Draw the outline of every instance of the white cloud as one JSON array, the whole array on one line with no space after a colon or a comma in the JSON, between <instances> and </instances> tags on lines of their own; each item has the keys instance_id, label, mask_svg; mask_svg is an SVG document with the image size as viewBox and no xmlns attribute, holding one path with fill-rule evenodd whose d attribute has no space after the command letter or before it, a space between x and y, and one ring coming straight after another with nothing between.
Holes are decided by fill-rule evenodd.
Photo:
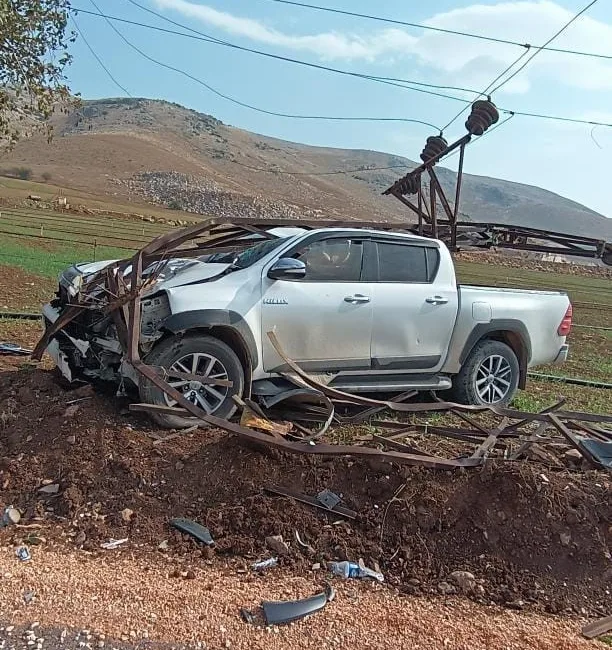
<instances>
[{"instance_id":1,"label":"white cloud","mask_svg":"<svg viewBox=\"0 0 612 650\"><path fill-rule=\"evenodd\" d=\"M238 17L226 12L220 11L206 5L193 3L186 0L155 0L157 7L176 10L184 15L195 19L233 35L244 37L254 41L298 51L308 51L324 59L353 59L376 60L379 56L413 49L419 39L400 29L388 29L371 36L362 36L332 32L327 32L311 35L290 35L271 28L256 20Z\"/></svg>"},{"instance_id":2,"label":"white cloud","mask_svg":"<svg viewBox=\"0 0 612 650\"><path fill-rule=\"evenodd\" d=\"M483 88L522 52L518 47L424 30L416 36L403 29L384 29L357 34L332 31L306 35L285 33L254 19L241 17L187 0L154 0L159 8L175 11L232 35L290 50L308 52L323 60L364 60L372 62L393 62L400 77L403 60L409 59L413 68L415 60L443 79L443 83ZM575 14L550 0L520 0L492 5L475 4L434 15L423 23L430 26L491 36L523 43L542 44ZM526 70L504 87L506 93L524 93L537 81L549 79L585 90L612 90L612 62L551 52L541 52ZM555 47L586 51L594 51L612 56L612 26L584 15L553 43Z\"/></svg>"}]
</instances>

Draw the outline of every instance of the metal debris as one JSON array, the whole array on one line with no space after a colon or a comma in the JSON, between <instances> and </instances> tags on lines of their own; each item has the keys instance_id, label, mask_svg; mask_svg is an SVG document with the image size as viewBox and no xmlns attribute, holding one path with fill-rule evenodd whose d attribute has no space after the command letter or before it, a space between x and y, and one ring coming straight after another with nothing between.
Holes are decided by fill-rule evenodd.
<instances>
[{"instance_id":1,"label":"metal debris","mask_svg":"<svg viewBox=\"0 0 612 650\"><path fill-rule=\"evenodd\" d=\"M28 349L23 348L21 345L15 343L5 342L0 342L0 355L15 356L27 356L31 355L33 351Z\"/></svg>"},{"instance_id":2,"label":"metal debris","mask_svg":"<svg viewBox=\"0 0 612 650\"><path fill-rule=\"evenodd\" d=\"M330 510L334 510L334 508L341 502L341 498L338 495L327 489L323 489L317 496L318 501L323 505Z\"/></svg>"},{"instance_id":3,"label":"metal debris","mask_svg":"<svg viewBox=\"0 0 612 650\"><path fill-rule=\"evenodd\" d=\"M338 515L351 519L355 519L357 516L357 512L343 507L337 506L331 509L321 503L316 497L312 497L308 495L296 492L283 488L275 486L266 486L265 491L274 494L291 498L295 500Z\"/></svg>"},{"instance_id":4,"label":"metal debris","mask_svg":"<svg viewBox=\"0 0 612 650\"><path fill-rule=\"evenodd\" d=\"M169 375L164 369L146 364L140 357L141 299L162 272L168 259L198 257L211 253L243 250L264 238L275 237L269 231L276 226L297 225L290 219L258 222L248 219L205 219L184 229L164 234L137 251L132 258L115 262L91 276L55 322L48 325L32 354L33 359L40 359L48 344L59 331L88 310L102 310L114 318L126 364L166 394L176 405L171 407L146 404L131 405L130 410L166 413L193 418L198 426L218 428L248 441L291 453L342 457L348 456L398 465L413 465L444 470L480 467L489 459L512 460L514 452L521 447L521 458L535 442L531 426L535 423L548 425L538 445L560 440L575 448L595 467L612 470L606 445L593 445L589 441L612 442L612 433L600 425L612 423L612 416L563 411L558 404L535 414L507 408L466 406L442 401L427 403L406 402L410 394L386 400L371 399L332 388L308 375L283 352L281 334L268 333L271 343L290 369L285 377L297 390L292 396L288 392L280 402L266 396L268 406L289 405L291 397L303 401L289 419L294 428L286 435L260 411L258 405L245 398L244 403L261 421L256 422L248 413L240 424L208 415L168 383ZM383 410L404 414L450 413L463 420L467 426L419 428L417 424L396 439L398 422L390 422L378 438L352 445L326 444L321 439L333 421L364 420ZM473 135L483 128L485 108L474 107L473 125L465 137L443 150L435 142L436 160L429 160L411 174L428 172L436 194L441 192L433 165L456 148L462 152ZM450 459L422 452L409 442L413 435L447 437L472 446ZM335 226L374 227L380 230L414 231L400 223L345 223L334 221L300 221L299 226L305 229ZM328 509L310 496L285 493L280 493L317 507ZM471 417L482 414L498 421L497 426L484 426ZM299 419L322 423L321 429L313 433L298 423ZM403 186L396 184L388 191L406 203ZM611 245L597 242L596 255L612 254ZM353 519L357 514L337 505L332 511ZM586 239L579 247L579 251L593 253ZM272 430L258 431L253 425L263 423ZM353 415L335 415L340 406L344 412L354 410ZM448 225L440 221L441 234L449 232ZM432 234L422 222L418 228L426 234ZM321 406L312 406L313 395L320 402ZM529 236L538 237L543 234L532 230ZM183 433L167 435L164 442ZM472 229L483 224L469 224ZM406 424L400 424L399 429L407 429Z\"/></svg>"},{"instance_id":5,"label":"metal debris","mask_svg":"<svg viewBox=\"0 0 612 650\"><path fill-rule=\"evenodd\" d=\"M100 545L102 549L109 550L113 550L128 542L128 538L118 539L110 538L109 542L103 543Z\"/></svg>"}]
</instances>

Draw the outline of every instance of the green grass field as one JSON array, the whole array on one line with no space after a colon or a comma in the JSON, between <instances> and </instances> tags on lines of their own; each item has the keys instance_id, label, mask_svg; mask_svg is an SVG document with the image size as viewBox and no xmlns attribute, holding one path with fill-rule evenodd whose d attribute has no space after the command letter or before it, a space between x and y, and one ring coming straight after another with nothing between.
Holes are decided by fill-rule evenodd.
<instances>
[{"instance_id":1,"label":"green grass field","mask_svg":"<svg viewBox=\"0 0 612 650\"><path fill-rule=\"evenodd\" d=\"M40 287L25 303L14 286L4 292L2 307L4 311L19 309L37 310L39 301L61 271L74 262L124 258L156 236L168 231L170 227L159 223L100 215L72 215L36 209L21 208L0 211L0 266L21 269L40 278ZM570 357L567 364L536 369L543 373L612 383L612 332L603 328L612 328L612 282L605 277L588 275L580 276L559 272L512 268L461 260L456 263L460 283L514 288L567 291L574 305L574 329L570 337ZM568 397L570 408L609 413L612 394L609 390L569 385L553 381L530 379L527 390L519 393L514 404L519 409L536 410L551 404L562 395Z\"/></svg>"}]
</instances>

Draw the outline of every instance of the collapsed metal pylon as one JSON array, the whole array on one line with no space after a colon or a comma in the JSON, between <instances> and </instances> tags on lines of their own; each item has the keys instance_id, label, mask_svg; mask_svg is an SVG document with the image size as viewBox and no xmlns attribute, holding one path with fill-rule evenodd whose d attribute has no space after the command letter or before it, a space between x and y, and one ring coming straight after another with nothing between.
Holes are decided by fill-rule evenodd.
<instances>
[{"instance_id":1,"label":"collapsed metal pylon","mask_svg":"<svg viewBox=\"0 0 612 650\"><path fill-rule=\"evenodd\" d=\"M612 243L594 238L540 230L521 226L458 221L464 170L465 150L474 137L480 137L499 121L499 112L493 103L489 99L475 101L465 124L467 133L450 145L442 134L429 137L420 156L422 164L408 173L383 192L384 195L392 195L418 216L416 232L422 236L443 239L454 252L460 244L480 248L495 247L589 258L600 259L607 265L612 265ZM435 165L459 149L459 160L452 204L437 175ZM429 196L426 195L423 177L426 173L429 178ZM438 203L442 207L446 218L438 219Z\"/></svg>"},{"instance_id":2,"label":"collapsed metal pylon","mask_svg":"<svg viewBox=\"0 0 612 650\"><path fill-rule=\"evenodd\" d=\"M522 428L536 422L553 428L595 466L612 470L612 462L605 461L605 454L612 443L612 432L595 425L612 422L612 416L562 411L555 407L554 412L530 413L505 408L468 406L445 402L413 403L399 399L383 401L345 393L315 381L283 352L281 334L268 333L270 340L291 371L289 378L320 393L328 407L320 413L328 426L334 418L335 404L348 405L361 411L354 417L364 419L386 409L403 414L419 414L449 411L472 426L466 431L440 428L440 435L475 444L472 453L450 458L442 458L405 444L382 441L383 449L359 445L339 445L320 442L319 435L294 435L291 440L278 434L272 426L264 432L205 413L168 382L170 372L141 360L140 340L141 300L169 261L178 257L197 257L211 253L241 250L264 238L277 237L269 231L280 223L254 223L248 220L219 221L211 219L184 229L162 235L141 249L130 259L115 262L87 278L79 293L73 297L55 322L48 324L32 355L34 359L40 359L51 339L87 309L111 315L116 326L125 361L146 381L151 382L177 403L174 407L146 404L133 404L131 410L168 413L190 417L254 443L267 445L290 453L375 458L400 465L417 465L437 469L477 468L507 438L528 437L522 442L528 442L535 434ZM499 425L492 429L470 420L470 415L484 413L501 418ZM249 401L250 383L247 376L245 402ZM201 376L184 374L185 378L201 381ZM322 222L312 222L304 227L320 227Z\"/></svg>"}]
</instances>

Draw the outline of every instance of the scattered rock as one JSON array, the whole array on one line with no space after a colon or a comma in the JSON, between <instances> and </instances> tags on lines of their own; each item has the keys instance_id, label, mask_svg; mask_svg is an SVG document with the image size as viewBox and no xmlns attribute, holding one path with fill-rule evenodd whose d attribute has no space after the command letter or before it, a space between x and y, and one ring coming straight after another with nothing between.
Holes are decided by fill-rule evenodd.
<instances>
[{"instance_id":1,"label":"scattered rock","mask_svg":"<svg viewBox=\"0 0 612 650\"><path fill-rule=\"evenodd\" d=\"M280 555L284 556L289 554L289 548L288 544L284 541L282 536L278 535L279 536L270 536L265 539L265 542L268 548Z\"/></svg>"},{"instance_id":2,"label":"scattered rock","mask_svg":"<svg viewBox=\"0 0 612 650\"><path fill-rule=\"evenodd\" d=\"M471 593L474 589L476 585L476 578L471 572L458 570L453 572L449 575L449 579L453 584L457 586L462 593Z\"/></svg>"},{"instance_id":3,"label":"scattered rock","mask_svg":"<svg viewBox=\"0 0 612 650\"><path fill-rule=\"evenodd\" d=\"M569 545L571 541L571 536L568 532L564 532L559 534L561 545L565 547L569 546Z\"/></svg>"},{"instance_id":4,"label":"scattered rock","mask_svg":"<svg viewBox=\"0 0 612 650\"><path fill-rule=\"evenodd\" d=\"M438 591L443 595L451 595L457 593L457 589L452 585L447 582L443 581L438 584L437 587Z\"/></svg>"},{"instance_id":5,"label":"scattered rock","mask_svg":"<svg viewBox=\"0 0 612 650\"><path fill-rule=\"evenodd\" d=\"M134 511L129 508L126 508L121 511L121 516L124 522L130 523L134 515Z\"/></svg>"},{"instance_id":6,"label":"scattered rock","mask_svg":"<svg viewBox=\"0 0 612 650\"><path fill-rule=\"evenodd\" d=\"M80 406L79 404L72 404L65 409L63 416L65 418L71 418L75 416L79 410Z\"/></svg>"},{"instance_id":7,"label":"scattered rock","mask_svg":"<svg viewBox=\"0 0 612 650\"><path fill-rule=\"evenodd\" d=\"M570 467L574 468L578 467L582 465L584 459L581 453L576 449L572 448L564 453L563 457L566 464Z\"/></svg>"},{"instance_id":8,"label":"scattered rock","mask_svg":"<svg viewBox=\"0 0 612 650\"><path fill-rule=\"evenodd\" d=\"M53 495L58 493L60 489L60 485L57 483L50 483L52 484L45 485L38 490L40 493L48 495Z\"/></svg>"}]
</instances>

